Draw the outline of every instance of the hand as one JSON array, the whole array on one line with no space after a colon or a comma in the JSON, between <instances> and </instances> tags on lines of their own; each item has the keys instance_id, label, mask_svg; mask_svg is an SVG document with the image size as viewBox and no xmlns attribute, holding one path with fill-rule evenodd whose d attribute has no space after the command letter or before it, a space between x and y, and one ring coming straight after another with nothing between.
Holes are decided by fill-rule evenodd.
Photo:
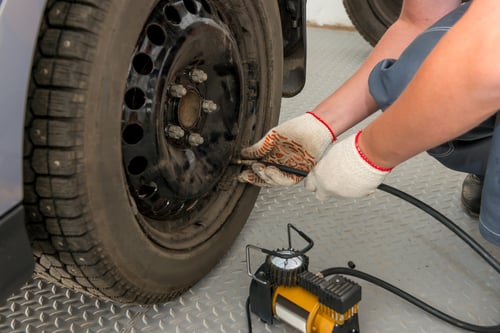
<instances>
[{"instance_id":1,"label":"hand","mask_svg":"<svg viewBox=\"0 0 500 333\"><path fill-rule=\"evenodd\" d=\"M351 198L358 198L366 196L374 192L378 186L382 183L386 176L393 169L379 167L370 162L367 158L361 151L357 143L361 131L356 134L349 137L333 146L325 155L316 166L309 174L305 181L305 186L308 191L315 192L317 200L324 201L330 197Z\"/></svg>"},{"instance_id":2,"label":"hand","mask_svg":"<svg viewBox=\"0 0 500 333\"><path fill-rule=\"evenodd\" d=\"M241 155L243 159L258 160L287 166L309 172L314 166L323 153L330 144L335 141L335 136L332 131L325 122L315 115L311 113L307 113L303 115L290 120L270 130L265 137L255 144L242 150ZM239 181L246 182L259 186L289 186L301 181L303 177L280 171L277 167L267 166L257 161L251 165L251 170L244 170L239 176Z\"/></svg>"}]
</instances>

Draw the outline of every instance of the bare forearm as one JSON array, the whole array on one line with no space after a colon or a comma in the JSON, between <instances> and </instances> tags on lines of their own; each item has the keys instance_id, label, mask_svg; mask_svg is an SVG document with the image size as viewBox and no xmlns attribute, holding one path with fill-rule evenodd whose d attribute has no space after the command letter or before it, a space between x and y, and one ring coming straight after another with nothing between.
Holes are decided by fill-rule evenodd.
<instances>
[{"instance_id":1,"label":"bare forearm","mask_svg":"<svg viewBox=\"0 0 500 333\"><path fill-rule=\"evenodd\" d=\"M360 147L373 162L384 167L392 167L425 150L452 139L474 127L500 109L500 69L497 60L500 56L500 48L497 43L500 38L500 29L496 28L496 21L500 14L500 7L495 0L482 0L474 3L461 20L444 36L442 40L431 53L401 96L392 106L365 129L360 139ZM464 36L470 36L473 30L476 37L464 40Z\"/></svg>"},{"instance_id":2,"label":"bare forearm","mask_svg":"<svg viewBox=\"0 0 500 333\"><path fill-rule=\"evenodd\" d=\"M397 58L405 47L411 42L420 31L415 29L404 22L397 22L390 28L358 70L338 89L312 111L326 121L338 136L348 129L377 110L378 108L375 102L368 91L368 78L371 71L376 64L383 59L388 58Z\"/></svg>"},{"instance_id":3,"label":"bare forearm","mask_svg":"<svg viewBox=\"0 0 500 333\"><path fill-rule=\"evenodd\" d=\"M453 0L441 1L439 5L434 3L430 5L424 1L406 0L404 4L401 17L391 26L365 61L352 77L344 83L341 87L315 108L313 112L318 115L328 123L336 134L339 135L378 109L376 104L369 92L367 83L369 75L374 66L380 61L387 58L398 58L401 53L414 38L426 28L458 5L459 0Z\"/></svg>"}]
</instances>

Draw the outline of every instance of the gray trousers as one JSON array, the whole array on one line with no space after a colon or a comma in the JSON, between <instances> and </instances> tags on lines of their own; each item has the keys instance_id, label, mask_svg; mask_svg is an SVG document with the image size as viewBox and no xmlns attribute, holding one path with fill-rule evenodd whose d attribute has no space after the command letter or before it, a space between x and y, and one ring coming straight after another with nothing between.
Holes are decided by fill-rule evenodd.
<instances>
[{"instance_id":1,"label":"gray trousers","mask_svg":"<svg viewBox=\"0 0 500 333\"><path fill-rule=\"evenodd\" d=\"M445 166L453 170L485 176L480 218L480 231L485 238L495 244L500 246L500 112L497 113L475 128L451 141L442 144L429 150L427 152ZM399 59L386 59L377 64L370 75L368 84L371 94L380 108L384 110L396 100L411 80L427 56L445 33L459 20L471 4L467 3L462 5L441 19L416 38L401 55ZM458 67L465 64L457 64Z\"/></svg>"}]
</instances>

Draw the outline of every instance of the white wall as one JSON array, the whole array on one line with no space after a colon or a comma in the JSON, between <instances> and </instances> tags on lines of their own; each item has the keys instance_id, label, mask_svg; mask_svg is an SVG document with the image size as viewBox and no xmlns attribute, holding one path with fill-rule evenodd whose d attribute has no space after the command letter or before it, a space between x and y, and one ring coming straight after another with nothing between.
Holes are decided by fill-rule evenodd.
<instances>
[{"instance_id":1,"label":"white wall","mask_svg":"<svg viewBox=\"0 0 500 333\"><path fill-rule=\"evenodd\" d=\"M310 23L318 25L330 25L353 26L349 19L345 11L341 0L307 0L307 18Z\"/></svg>"}]
</instances>

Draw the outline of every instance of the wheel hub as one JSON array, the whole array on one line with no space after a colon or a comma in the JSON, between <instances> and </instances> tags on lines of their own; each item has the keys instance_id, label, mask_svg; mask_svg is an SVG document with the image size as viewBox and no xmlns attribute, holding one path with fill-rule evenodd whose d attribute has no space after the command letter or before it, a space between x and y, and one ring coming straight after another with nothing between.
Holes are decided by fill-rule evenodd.
<instances>
[{"instance_id":1,"label":"wheel hub","mask_svg":"<svg viewBox=\"0 0 500 333\"><path fill-rule=\"evenodd\" d=\"M203 204L203 199L214 189L226 170L235 148L239 133L242 63L238 55L237 43L219 16L205 1L186 0L182 1L163 1L154 9L137 44L132 60L124 99L122 123L122 144L123 162L129 190L141 214L149 218L161 220L173 220L183 216L188 216L193 209Z\"/></svg>"},{"instance_id":2,"label":"wheel hub","mask_svg":"<svg viewBox=\"0 0 500 333\"><path fill-rule=\"evenodd\" d=\"M194 127L201 117L201 103L202 99L195 90L189 90L185 96L181 98L177 112L178 118L180 124L183 128L190 129Z\"/></svg>"}]
</instances>

